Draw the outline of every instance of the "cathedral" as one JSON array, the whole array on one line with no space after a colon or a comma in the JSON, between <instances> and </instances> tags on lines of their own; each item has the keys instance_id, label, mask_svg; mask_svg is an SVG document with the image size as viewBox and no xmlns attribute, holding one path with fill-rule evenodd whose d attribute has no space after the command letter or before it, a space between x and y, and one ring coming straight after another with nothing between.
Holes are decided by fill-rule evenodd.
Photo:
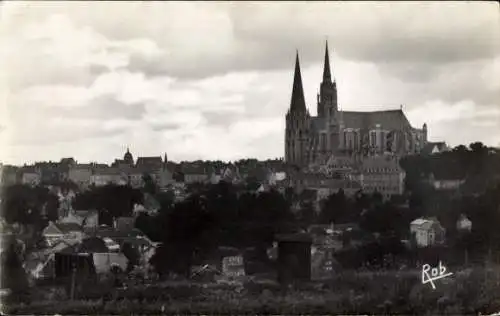
<instances>
[{"instance_id":1,"label":"cathedral","mask_svg":"<svg viewBox=\"0 0 500 316\"><path fill-rule=\"evenodd\" d=\"M412 127L402 109L364 112L339 110L336 82L331 73L328 46L326 42L323 76L317 99L317 116L311 116L306 106L302 82L298 51L296 57L294 79L290 107L286 114L285 145L285 161L291 164L304 167L314 163L320 163L332 156L352 156L361 157L382 155L386 154L401 156L419 152L427 142L427 127L425 123L421 129Z\"/></svg>"}]
</instances>

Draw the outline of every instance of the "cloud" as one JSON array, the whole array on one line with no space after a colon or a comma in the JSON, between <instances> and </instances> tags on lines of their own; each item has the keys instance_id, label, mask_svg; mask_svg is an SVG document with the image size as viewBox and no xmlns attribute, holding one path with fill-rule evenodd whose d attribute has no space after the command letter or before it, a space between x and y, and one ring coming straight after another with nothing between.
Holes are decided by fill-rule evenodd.
<instances>
[{"instance_id":1,"label":"cloud","mask_svg":"<svg viewBox=\"0 0 500 316\"><path fill-rule=\"evenodd\" d=\"M489 144L498 144L500 85L497 79L500 72L500 17L490 3L326 3L319 2L282 4L250 2L240 3L136 2L50 3L9 2L4 4L0 32L0 101L1 142L7 146L0 159L15 162L75 155L84 160L111 161L129 145L135 155L157 155L166 151L171 159L234 159L247 156L263 158L283 155L284 115L289 107L295 54L299 48L306 101L312 114L316 113L316 96L321 78L325 38L329 40L333 73L337 82L340 107L346 110L372 110L400 108L401 103L415 127L427 122L433 140L443 139L455 144L479 139Z\"/></svg>"}]
</instances>

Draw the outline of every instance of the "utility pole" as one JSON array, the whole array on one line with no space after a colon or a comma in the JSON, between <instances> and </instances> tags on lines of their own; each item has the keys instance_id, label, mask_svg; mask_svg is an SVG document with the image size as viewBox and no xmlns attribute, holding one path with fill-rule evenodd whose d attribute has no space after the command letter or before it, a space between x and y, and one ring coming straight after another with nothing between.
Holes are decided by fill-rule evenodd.
<instances>
[{"instance_id":1,"label":"utility pole","mask_svg":"<svg viewBox=\"0 0 500 316\"><path fill-rule=\"evenodd\" d=\"M76 265L77 264L73 263L72 271L71 284L70 299L73 300L74 298L75 291L76 273Z\"/></svg>"}]
</instances>

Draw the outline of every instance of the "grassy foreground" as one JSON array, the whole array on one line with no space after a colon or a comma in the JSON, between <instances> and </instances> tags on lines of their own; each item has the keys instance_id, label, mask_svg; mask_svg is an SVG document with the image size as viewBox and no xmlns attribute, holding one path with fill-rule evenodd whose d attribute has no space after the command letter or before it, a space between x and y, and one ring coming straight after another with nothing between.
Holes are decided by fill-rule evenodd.
<instances>
[{"instance_id":1,"label":"grassy foreground","mask_svg":"<svg viewBox=\"0 0 500 316\"><path fill-rule=\"evenodd\" d=\"M298 285L286 290L273 281L247 282L243 284L218 284L214 283L168 282L152 286L139 286L125 290L109 290L106 299L98 298L97 293L87 295L81 294L78 300L70 301L61 293L56 297L34 297L30 304L10 304L4 307L3 312L9 314L99 314L103 315L148 314L216 314L222 315L233 314L359 314L364 313L418 315L462 315L491 313L500 311L500 269L479 269L457 272L448 279L436 281L436 290L428 284L422 286L420 276L396 273L343 273L330 280Z\"/></svg>"}]
</instances>

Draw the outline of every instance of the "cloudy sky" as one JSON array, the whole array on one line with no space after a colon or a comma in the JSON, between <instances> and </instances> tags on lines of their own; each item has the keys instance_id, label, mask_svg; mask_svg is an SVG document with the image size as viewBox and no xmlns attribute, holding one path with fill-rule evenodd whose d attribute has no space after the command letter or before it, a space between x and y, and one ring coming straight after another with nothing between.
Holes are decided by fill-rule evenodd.
<instances>
[{"instance_id":1,"label":"cloudy sky","mask_svg":"<svg viewBox=\"0 0 500 316\"><path fill-rule=\"evenodd\" d=\"M397 109L402 104L413 126L419 127L427 121L431 140L444 140L453 146L478 140L493 146L500 146L500 12L495 2L426 3L353 3L299 2L281 3L93 2L11 2L1 3L0 37L0 162L19 164L71 156L82 162L94 161L109 162L122 155L128 145L135 156L161 155L166 151L171 160L215 159L232 160L244 157L271 158L283 156L284 115L289 106L293 76L295 50L299 49L306 99L311 113L316 114L315 98L321 78L325 39L329 40L333 73L337 81L340 106L347 110Z\"/></svg>"}]
</instances>

